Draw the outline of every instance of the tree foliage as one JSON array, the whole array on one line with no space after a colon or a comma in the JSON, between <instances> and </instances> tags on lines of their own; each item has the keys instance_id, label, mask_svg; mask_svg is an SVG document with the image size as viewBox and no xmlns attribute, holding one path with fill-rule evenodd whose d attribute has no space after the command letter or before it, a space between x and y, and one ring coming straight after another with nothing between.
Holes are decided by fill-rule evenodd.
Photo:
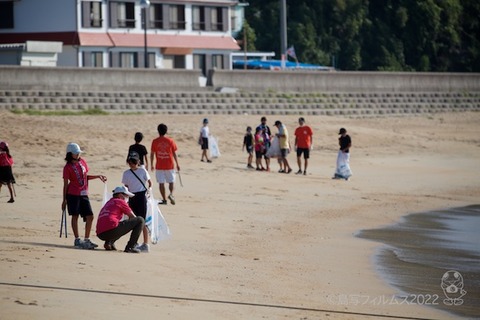
<instances>
[{"instance_id":1,"label":"tree foliage","mask_svg":"<svg viewBox=\"0 0 480 320\"><path fill-rule=\"evenodd\" d=\"M423 71L480 72L480 18L480 1L475 0L290 0L287 3L287 24L288 46L294 45L298 59L302 62L334 66L343 70ZM249 0L249 5L246 9L246 18L256 39L252 48L263 51L275 51L280 57L280 0Z\"/></svg>"}]
</instances>

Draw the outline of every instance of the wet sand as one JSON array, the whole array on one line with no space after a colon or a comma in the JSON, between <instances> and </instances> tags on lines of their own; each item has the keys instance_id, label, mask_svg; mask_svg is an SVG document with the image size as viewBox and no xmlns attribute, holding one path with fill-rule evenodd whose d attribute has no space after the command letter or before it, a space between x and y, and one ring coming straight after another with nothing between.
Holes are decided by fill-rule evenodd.
<instances>
[{"instance_id":1,"label":"wet sand","mask_svg":"<svg viewBox=\"0 0 480 320\"><path fill-rule=\"evenodd\" d=\"M379 248L375 258L378 270L389 283L404 292L399 297L398 301L407 301L411 303L417 303L447 311L458 316L475 318L480 316L480 204L466 207L412 214L405 217L397 224L379 229L362 230L358 233L359 237L385 243L383 247ZM443 275L450 270L458 271L463 277L463 289L467 292L461 297L460 290L454 290L450 293L444 291L441 285ZM452 299L463 299L457 301L457 305L451 305ZM462 288L460 283L455 284L456 289Z\"/></svg>"}]
</instances>

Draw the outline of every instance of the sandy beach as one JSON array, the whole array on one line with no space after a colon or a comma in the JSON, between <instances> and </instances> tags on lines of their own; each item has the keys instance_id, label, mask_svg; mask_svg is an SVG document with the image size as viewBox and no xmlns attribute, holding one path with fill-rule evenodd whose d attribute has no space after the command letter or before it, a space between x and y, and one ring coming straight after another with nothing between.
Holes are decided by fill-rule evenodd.
<instances>
[{"instance_id":1,"label":"sandy beach","mask_svg":"<svg viewBox=\"0 0 480 320\"><path fill-rule=\"evenodd\" d=\"M401 304L391 302L401 292L388 284L377 270L375 254L383 244L356 237L358 230L376 228L396 223L406 214L479 204L480 112L426 114L403 116L355 118L327 116L310 116L305 119L314 131L314 144L307 176L278 173L278 164L272 160L272 172L259 172L246 168L247 154L241 150L246 126L254 127L260 123L260 115L208 115L211 134L218 138L221 155L210 163L199 162L201 153L197 140L203 117L199 115L120 114L101 116L32 116L0 111L0 140L7 140L16 163L13 170L17 181L15 203L9 204L8 188L2 187L0 197L0 319L127 319L140 316L144 319L454 319L455 315L421 303ZM120 184L122 173L126 170L125 157L136 130L145 133L144 143L149 150L152 139L157 137L157 125L163 122L169 126L169 135L177 141L183 187L176 183L177 204L160 207L172 232L172 238L152 246L149 254L130 254L102 250L80 250L73 247L73 235L68 225L68 238L59 237L65 149L68 142L77 142L82 148L92 174L106 174L109 191ZM353 176L349 181L332 180L338 147L338 129L345 126L352 138L351 165ZM100 180L91 180L90 199L96 216L101 208L104 186ZM298 116L267 116L269 125L275 133L274 121L279 119L288 127L292 144ZM297 167L295 154L287 157L295 172ZM124 248L126 237L118 241L117 249ZM154 197L159 197L158 185L154 179ZM91 239L101 246L102 242L94 235Z\"/></svg>"}]
</instances>

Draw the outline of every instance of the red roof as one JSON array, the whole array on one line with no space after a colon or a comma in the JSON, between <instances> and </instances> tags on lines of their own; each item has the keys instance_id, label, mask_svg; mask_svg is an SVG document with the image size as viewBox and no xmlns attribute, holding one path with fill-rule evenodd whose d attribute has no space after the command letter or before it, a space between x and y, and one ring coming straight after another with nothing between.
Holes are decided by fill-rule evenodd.
<instances>
[{"instance_id":1,"label":"red roof","mask_svg":"<svg viewBox=\"0 0 480 320\"><path fill-rule=\"evenodd\" d=\"M56 33L22 33L0 34L0 43L22 43L29 40L46 41L60 41L67 45L94 46L117 47L144 47L144 34L120 33L112 33L58 32ZM219 36L179 35L147 34L147 43L149 47L166 48L210 49L231 50L238 50L240 49L236 41L230 36Z\"/></svg>"}]
</instances>

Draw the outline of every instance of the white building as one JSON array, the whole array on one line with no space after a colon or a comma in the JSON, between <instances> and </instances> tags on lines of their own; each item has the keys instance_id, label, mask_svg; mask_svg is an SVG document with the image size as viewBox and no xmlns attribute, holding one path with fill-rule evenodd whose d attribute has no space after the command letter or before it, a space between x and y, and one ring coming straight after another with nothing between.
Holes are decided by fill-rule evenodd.
<instances>
[{"instance_id":1,"label":"white building","mask_svg":"<svg viewBox=\"0 0 480 320\"><path fill-rule=\"evenodd\" d=\"M58 54L57 66L99 67L189 69L202 69L204 73L212 68L231 69L231 53L240 49L232 35L242 24L244 6L236 0L192 0L188 1L174 0L165 1L153 0L0 0L0 44L20 44L29 41L59 41L63 43L62 52ZM146 30L143 20L146 11ZM150 5L145 9L141 8L145 3Z\"/></svg>"}]
</instances>

